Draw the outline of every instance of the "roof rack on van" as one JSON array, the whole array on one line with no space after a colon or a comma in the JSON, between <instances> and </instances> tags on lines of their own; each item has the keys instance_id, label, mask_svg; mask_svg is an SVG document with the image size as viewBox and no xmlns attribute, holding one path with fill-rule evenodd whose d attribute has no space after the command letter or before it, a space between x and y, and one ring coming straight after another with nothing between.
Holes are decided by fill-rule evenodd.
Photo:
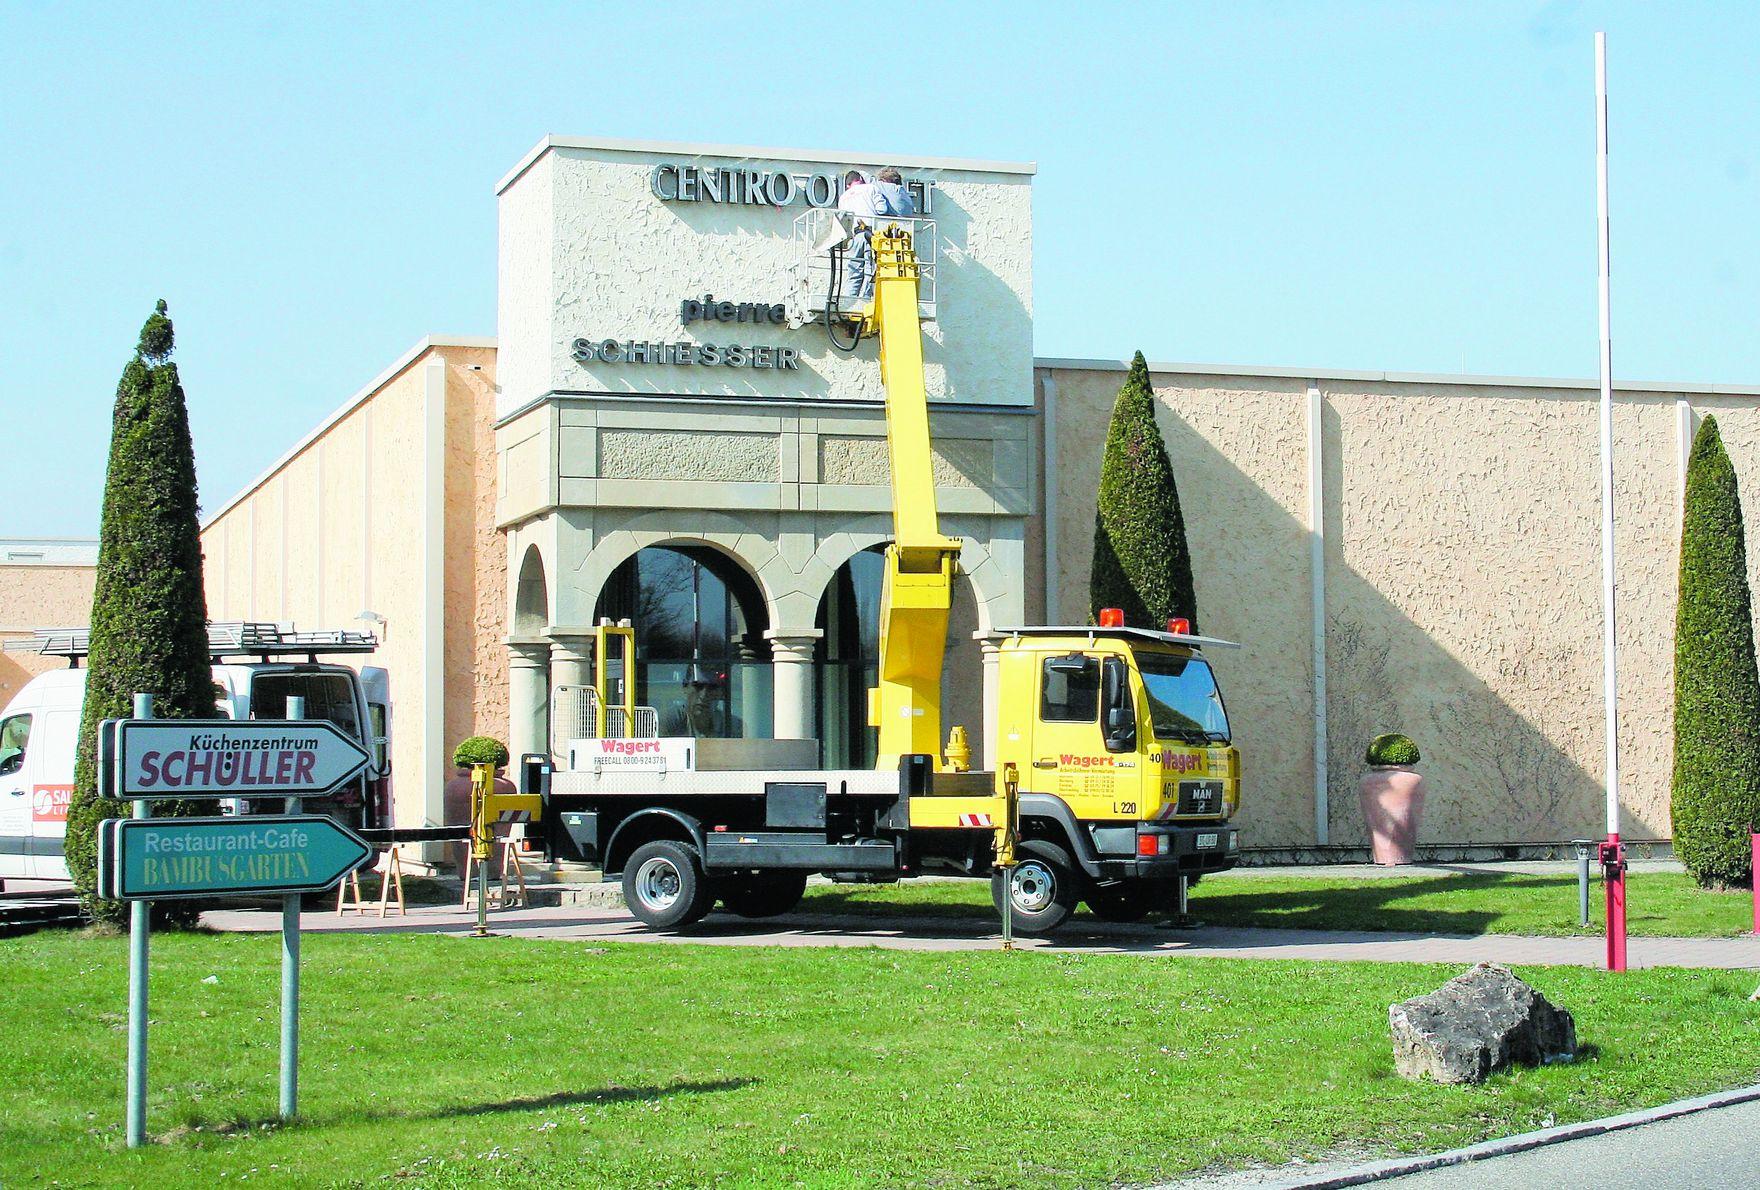
<instances>
[{"instance_id":1,"label":"roof rack on van","mask_svg":"<svg viewBox=\"0 0 1760 1190\"><path fill-rule=\"evenodd\" d=\"M228 621L208 623L209 654L214 661L227 657L256 657L266 661L272 657L305 654L314 663L319 654L368 653L375 651L378 643L372 632L347 630L299 631L269 622ZM5 641L5 650L68 658L75 668L90 651L90 629L85 627L37 629L28 637Z\"/></svg>"}]
</instances>

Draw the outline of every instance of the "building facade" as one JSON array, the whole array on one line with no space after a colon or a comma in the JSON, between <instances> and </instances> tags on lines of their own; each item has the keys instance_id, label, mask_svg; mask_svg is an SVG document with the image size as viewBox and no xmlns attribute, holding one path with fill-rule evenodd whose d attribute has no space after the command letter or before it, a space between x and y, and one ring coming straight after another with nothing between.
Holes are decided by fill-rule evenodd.
<instances>
[{"instance_id":1,"label":"building facade","mask_svg":"<svg viewBox=\"0 0 1760 1190\"><path fill-rule=\"evenodd\" d=\"M872 678L879 555L892 525L880 377L872 339L842 351L818 324L791 324L816 214L835 204L848 156L802 151L547 138L501 182L497 337L420 343L206 522L210 615L380 629L392 682L396 815L404 825L441 822L450 747L476 731L506 737L515 753L565 750L572 692L590 681L592 624L628 617L638 629L637 690L668 734L818 738L828 765L871 761L864 692ZM1245 845L1265 856L1360 854L1366 836L1355 799L1364 748L1376 733L1403 730L1423 748L1430 795L1420 843L1443 854L1544 848L1597 831L1602 815L1595 391L1592 382L1151 365L1158 417L1180 487L1204 629L1244 645L1214 658L1245 762ZM1014 623L1088 622L1087 584L1102 445L1124 363L1032 357L1032 165L905 157L898 165L935 232L933 316L924 331L942 529L965 540L946 665L947 721L968 726L981 764L994 689L987 638ZM1714 412L1752 501L1760 476L1760 389L1634 385L1617 393L1622 741L1627 835L1667 840L1675 574L1685 453L1699 419Z\"/></svg>"},{"instance_id":2,"label":"building facade","mask_svg":"<svg viewBox=\"0 0 1760 1190\"><path fill-rule=\"evenodd\" d=\"M336 660L386 667L391 676L390 752L395 821L408 827L444 823L443 788L455 743L471 734L506 734L505 557L495 525L494 383L495 353L493 339L433 338L420 342L354 395L247 487L207 517L203 529L205 588L210 619L273 621L309 629L372 629L381 641L375 654Z\"/></svg>"},{"instance_id":3,"label":"building facade","mask_svg":"<svg viewBox=\"0 0 1760 1190\"><path fill-rule=\"evenodd\" d=\"M40 628L78 626L88 622L95 587L97 544L96 539L0 538L0 641L22 641ZM35 674L64 665L62 661L27 652L0 652L0 707L7 703Z\"/></svg>"},{"instance_id":4,"label":"building facade","mask_svg":"<svg viewBox=\"0 0 1760 1190\"><path fill-rule=\"evenodd\" d=\"M601 616L630 616L640 633L643 698L660 709L665 732L823 739L828 761L861 764L867 750L862 671L872 661L872 634L851 630L876 595L877 570L861 558L890 540L891 507L876 339L839 351L822 326L778 319L812 254L797 230L835 203L849 158L823 153L546 139L500 185L498 522L505 535L513 583L509 728L516 751L536 747L548 729L551 690L588 682L586 635ZM959 637L949 655L953 711L979 732L985 660L975 635L1022 620L1025 524L1035 505L1030 165L904 158L922 217L933 221L934 249L918 223L919 253L933 264L939 303L924 333L926 384L937 416L936 473L945 529L965 539Z\"/></svg>"}]
</instances>

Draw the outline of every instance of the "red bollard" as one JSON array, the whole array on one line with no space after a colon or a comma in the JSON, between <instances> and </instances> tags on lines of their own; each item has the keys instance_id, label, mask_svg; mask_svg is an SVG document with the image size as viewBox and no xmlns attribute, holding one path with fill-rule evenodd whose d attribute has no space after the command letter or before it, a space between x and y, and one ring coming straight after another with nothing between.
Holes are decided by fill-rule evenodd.
<instances>
[{"instance_id":1,"label":"red bollard","mask_svg":"<svg viewBox=\"0 0 1760 1190\"><path fill-rule=\"evenodd\" d=\"M1599 858L1604 870L1604 885L1606 892L1606 963L1608 971L1625 971L1627 967L1626 892L1626 867L1623 845L1617 832L1610 832L1608 839L1599 846Z\"/></svg>"},{"instance_id":2,"label":"red bollard","mask_svg":"<svg viewBox=\"0 0 1760 1190\"><path fill-rule=\"evenodd\" d=\"M1754 896L1753 911L1753 932L1760 936L1760 831L1751 835L1751 876Z\"/></svg>"}]
</instances>

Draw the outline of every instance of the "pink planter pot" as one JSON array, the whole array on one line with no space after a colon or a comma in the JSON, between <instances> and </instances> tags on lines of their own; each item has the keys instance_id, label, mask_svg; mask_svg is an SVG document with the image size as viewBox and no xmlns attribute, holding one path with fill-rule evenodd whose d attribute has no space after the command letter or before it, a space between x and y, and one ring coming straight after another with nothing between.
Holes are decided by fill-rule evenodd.
<instances>
[{"instance_id":1,"label":"pink planter pot","mask_svg":"<svg viewBox=\"0 0 1760 1190\"><path fill-rule=\"evenodd\" d=\"M1373 859L1376 864L1390 866L1413 863L1416 835L1424 804L1424 789L1421 775L1410 767L1377 766L1369 769L1361 779L1359 793L1361 810L1370 835Z\"/></svg>"}]
</instances>

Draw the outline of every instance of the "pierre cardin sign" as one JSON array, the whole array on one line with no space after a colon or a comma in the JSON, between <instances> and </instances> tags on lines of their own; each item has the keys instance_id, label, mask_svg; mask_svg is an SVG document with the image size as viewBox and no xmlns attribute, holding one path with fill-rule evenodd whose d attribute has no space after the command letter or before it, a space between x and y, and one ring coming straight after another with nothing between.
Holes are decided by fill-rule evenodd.
<instances>
[{"instance_id":1,"label":"pierre cardin sign","mask_svg":"<svg viewBox=\"0 0 1760 1190\"><path fill-rule=\"evenodd\" d=\"M813 173L695 166L662 162L651 170L650 183L653 194L664 201L701 202L736 205L757 205L784 208L800 203L819 208L836 206L843 189L843 171ZM921 216L931 216L933 184L920 180L907 180L904 184L914 198Z\"/></svg>"}]
</instances>

